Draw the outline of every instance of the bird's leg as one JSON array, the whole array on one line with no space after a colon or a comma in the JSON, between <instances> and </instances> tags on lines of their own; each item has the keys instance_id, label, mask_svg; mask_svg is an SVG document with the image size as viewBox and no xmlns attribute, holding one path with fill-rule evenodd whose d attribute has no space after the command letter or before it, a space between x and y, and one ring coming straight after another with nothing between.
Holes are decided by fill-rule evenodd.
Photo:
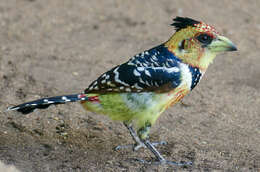
<instances>
[{"instance_id":1,"label":"bird's leg","mask_svg":"<svg viewBox=\"0 0 260 172\"><path fill-rule=\"evenodd\" d=\"M165 164L181 166L192 165L192 162L180 162L169 161L163 158L163 157L155 147L149 140L149 132L151 125L152 124L148 123L144 127L138 130L138 135L141 140L140 140L155 156L157 160L158 161L152 162L147 161L140 159L136 159L139 161L143 163L154 164L160 165L161 164Z\"/></svg>"},{"instance_id":2,"label":"bird's leg","mask_svg":"<svg viewBox=\"0 0 260 172\"><path fill-rule=\"evenodd\" d=\"M120 145L115 148L115 150L118 150L131 147L131 149L132 147L134 151L136 151L141 148L143 147L146 148L146 146L141 140L133 128L131 124L124 123L124 124L129 131L131 136L132 136L133 140L137 143L133 144L125 145ZM166 145L167 143L164 141L159 141L161 142L156 142L150 143L154 146L162 145Z\"/></svg>"},{"instance_id":3,"label":"bird's leg","mask_svg":"<svg viewBox=\"0 0 260 172\"><path fill-rule=\"evenodd\" d=\"M130 134L135 142L136 142L133 146L133 150L136 151L140 148L142 147L146 147L145 145L140 139L133 128L132 125L129 125L125 123L124 124L127 128L129 130Z\"/></svg>"},{"instance_id":4,"label":"bird's leg","mask_svg":"<svg viewBox=\"0 0 260 172\"><path fill-rule=\"evenodd\" d=\"M153 153L157 160L153 162L152 161L148 161L141 159L136 159L140 162L148 164L154 164L159 165L166 164L179 166L183 166L192 165L192 162L179 162L169 161L163 158L163 157L155 147L155 146L160 145L165 145L166 143L165 141L153 143L150 142L148 138L149 138L149 133L151 126L151 124L150 123L146 123L144 127L140 128L138 131L138 133L136 133L131 124L124 123L124 124L127 128L129 130L130 134L135 142L137 142L133 145L134 144L126 145L121 145L116 147L115 149L118 150L131 147L135 151L142 147L147 148Z\"/></svg>"},{"instance_id":5,"label":"bird's leg","mask_svg":"<svg viewBox=\"0 0 260 172\"><path fill-rule=\"evenodd\" d=\"M143 141L143 142L150 151L154 154L157 159L157 161L153 162L145 161L147 160L137 159L137 160L143 163L152 164L161 165L166 164L178 166L185 166L192 165L192 162L179 162L169 161L164 158L163 157L150 141L147 139Z\"/></svg>"}]
</instances>

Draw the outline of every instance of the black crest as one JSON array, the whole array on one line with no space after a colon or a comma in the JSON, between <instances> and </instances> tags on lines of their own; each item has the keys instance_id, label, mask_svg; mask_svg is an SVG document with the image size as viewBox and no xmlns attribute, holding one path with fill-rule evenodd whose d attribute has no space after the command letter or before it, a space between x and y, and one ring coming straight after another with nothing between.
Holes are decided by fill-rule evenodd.
<instances>
[{"instance_id":1,"label":"black crest","mask_svg":"<svg viewBox=\"0 0 260 172\"><path fill-rule=\"evenodd\" d=\"M187 17L178 17L178 16L172 20L175 22L170 25L173 26L174 26L177 32L178 31L182 29L187 28L189 26L194 26L194 24L196 24L200 23L200 22Z\"/></svg>"}]
</instances>

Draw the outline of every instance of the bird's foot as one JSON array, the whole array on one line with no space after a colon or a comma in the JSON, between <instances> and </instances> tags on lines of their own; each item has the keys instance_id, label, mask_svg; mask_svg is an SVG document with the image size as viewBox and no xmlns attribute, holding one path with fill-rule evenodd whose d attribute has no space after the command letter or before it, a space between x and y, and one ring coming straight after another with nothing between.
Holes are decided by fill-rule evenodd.
<instances>
[{"instance_id":1,"label":"bird's foot","mask_svg":"<svg viewBox=\"0 0 260 172\"><path fill-rule=\"evenodd\" d=\"M185 162L179 162L169 161L164 159L159 161L160 160L154 161L149 161L141 159L137 159L135 160L144 164L155 165L170 165L182 167L185 166L191 166L193 163L191 161Z\"/></svg>"},{"instance_id":2,"label":"bird's foot","mask_svg":"<svg viewBox=\"0 0 260 172\"><path fill-rule=\"evenodd\" d=\"M139 150L141 148L147 148L145 144L141 142L136 144L122 145L116 146L115 149L117 151L119 150L131 148L135 151ZM156 146L163 145L167 145L167 142L165 141L158 141L160 142L155 142L151 143L152 145L156 147Z\"/></svg>"}]
</instances>

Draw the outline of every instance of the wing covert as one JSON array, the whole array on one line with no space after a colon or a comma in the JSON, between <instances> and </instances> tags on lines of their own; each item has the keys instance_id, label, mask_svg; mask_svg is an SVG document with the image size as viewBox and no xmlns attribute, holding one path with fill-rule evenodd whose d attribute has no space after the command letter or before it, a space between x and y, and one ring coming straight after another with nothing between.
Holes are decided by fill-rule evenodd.
<instances>
[{"instance_id":1,"label":"wing covert","mask_svg":"<svg viewBox=\"0 0 260 172\"><path fill-rule=\"evenodd\" d=\"M135 56L127 62L121 65L115 67L109 71L103 74L88 87L85 91L85 93L95 93L118 92L133 92L156 91L163 92L175 88L179 85L181 81L179 64L180 60L176 57L165 47L162 45L143 52Z\"/></svg>"}]
</instances>

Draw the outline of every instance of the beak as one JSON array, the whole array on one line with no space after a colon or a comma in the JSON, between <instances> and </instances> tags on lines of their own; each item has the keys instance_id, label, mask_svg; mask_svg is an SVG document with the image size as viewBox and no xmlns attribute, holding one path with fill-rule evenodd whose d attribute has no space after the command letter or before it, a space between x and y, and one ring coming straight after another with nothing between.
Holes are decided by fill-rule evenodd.
<instances>
[{"instance_id":1,"label":"beak","mask_svg":"<svg viewBox=\"0 0 260 172\"><path fill-rule=\"evenodd\" d=\"M209 44L209 49L214 52L218 52L233 51L237 51L237 49L235 45L227 38L223 36L218 36L215 40L214 39L210 45Z\"/></svg>"}]
</instances>

